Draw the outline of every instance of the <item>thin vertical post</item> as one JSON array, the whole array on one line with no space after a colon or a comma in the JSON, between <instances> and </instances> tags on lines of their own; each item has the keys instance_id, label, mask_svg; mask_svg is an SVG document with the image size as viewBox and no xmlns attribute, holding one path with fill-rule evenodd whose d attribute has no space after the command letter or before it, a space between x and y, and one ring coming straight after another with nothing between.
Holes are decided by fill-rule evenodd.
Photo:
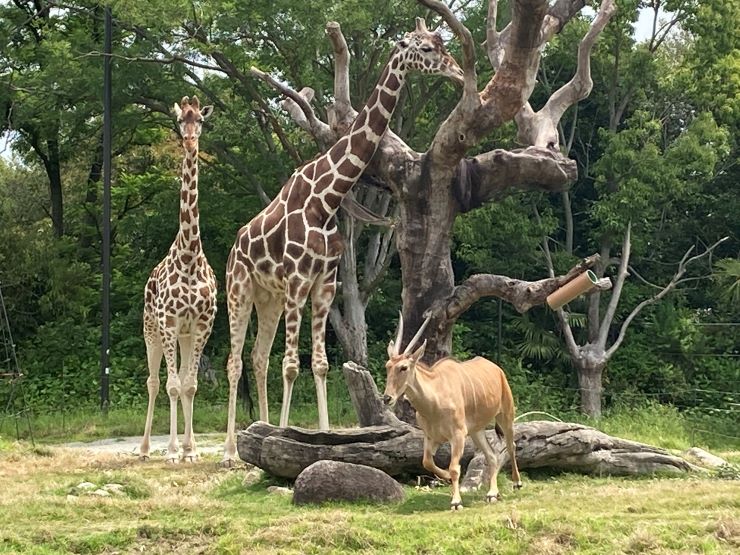
<instances>
[{"instance_id":1,"label":"thin vertical post","mask_svg":"<svg viewBox=\"0 0 740 555\"><path fill-rule=\"evenodd\" d=\"M105 16L103 93L103 192L102 237L102 290L101 294L102 328L100 359L100 394L101 410L106 414L109 407L110 346L110 278L111 274L110 261L110 228L111 206L111 64L112 42L112 17L110 7L106 6L104 12Z\"/></svg>"},{"instance_id":2,"label":"thin vertical post","mask_svg":"<svg viewBox=\"0 0 740 555\"><path fill-rule=\"evenodd\" d=\"M500 364L501 362L501 352L502 330L502 300L503 299L499 298L498 303L498 315L497 338L497 357L496 362Z\"/></svg>"}]
</instances>

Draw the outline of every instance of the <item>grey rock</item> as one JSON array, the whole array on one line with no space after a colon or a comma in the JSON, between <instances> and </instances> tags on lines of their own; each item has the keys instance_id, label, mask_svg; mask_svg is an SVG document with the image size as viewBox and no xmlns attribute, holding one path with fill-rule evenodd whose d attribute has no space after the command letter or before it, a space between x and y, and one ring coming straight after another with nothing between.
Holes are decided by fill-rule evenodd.
<instances>
[{"instance_id":1,"label":"grey rock","mask_svg":"<svg viewBox=\"0 0 740 555\"><path fill-rule=\"evenodd\" d=\"M368 466L342 462L325 460L319 460L306 468L297 476L294 487L293 503L298 505L331 501L366 501L379 503L398 502L404 500L404 491L400 484L384 472Z\"/></svg>"},{"instance_id":2,"label":"grey rock","mask_svg":"<svg viewBox=\"0 0 740 555\"><path fill-rule=\"evenodd\" d=\"M697 461L700 465L711 468L717 468L728 464L727 461L702 449L697 447L689 448L685 453L686 456Z\"/></svg>"},{"instance_id":3,"label":"grey rock","mask_svg":"<svg viewBox=\"0 0 740 555\"><path fill-rule=\"evenodd\" d=\"M490 472L487 465L485 457L482 453L478 453L469 463L465 474L460 484L461 493L479 490L483 484L488 484L490 481Z\"/></svg>"},{"instance_id":4,"label":"grey rock","mask_svg":"<svg viewBox=\"0 0 740 555\"><path fill-rule=\"evenodd\" d=\"M288 496L293 494L293 492L290 488L278 486L269 486L267 489L268 493L276 495Z\"/></svg>"}]
</instances>

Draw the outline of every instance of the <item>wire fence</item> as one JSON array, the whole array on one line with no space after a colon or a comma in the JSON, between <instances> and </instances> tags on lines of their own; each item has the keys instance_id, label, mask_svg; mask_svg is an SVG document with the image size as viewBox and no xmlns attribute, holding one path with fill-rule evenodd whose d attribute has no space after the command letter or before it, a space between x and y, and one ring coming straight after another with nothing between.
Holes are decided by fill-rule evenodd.
<instances>
[{"instance_id":1,"label":"wire fence","mask_svg":"<svg viewBox=\"0 0 740 555\"><path fill-rule=\"evenodd\" d=\"M645 401L653 401L661 407L676 410L681 417L680 422L692 444L712 438L715 445L724 444L732 448L740 447L740 391L735 390L682 387L644 393L631 391L623 392L607 391L604 387L593 389L601 391L604 397L609 397L610 405L604 414L608 420L611 407L618 406L620 411L629 410L632 404L638 412L645 405ZM80 407L67 399L62 399L60 404L35 411L19 406L7 408L4 414L0 414L0 435L28 437L18 425L30 417L48 436L59 437L78 432L82 415L87 414L91 425L106 427L106 417L96 414L95 405ZM518 421L535 416L544 416L548 418L563 421L571 419L584 420L583 416L578 417L577 410L554 410L537 405L537 399L521 403L522 409ZM351 425L354 413L351 405L336 398L330 399L332 422ZM195 402L196 417L207 414L210 422L218 422L218 416L226 413L226 398L221 402ZM584 388L565 386L561 387L536 383L531 387L577 396ZM663 402L662 400L678 394L688 394L691 402ZM144 406L135 405L128 407L133 421L140 412L143 427ZM240 422L245 423L252 421L247 411L240 404ZM586 420L598 428L598 421ZM0 400L4 392L0 386ZM127 410L118 406L119 411Z\"/></svg>"}]
</instances>

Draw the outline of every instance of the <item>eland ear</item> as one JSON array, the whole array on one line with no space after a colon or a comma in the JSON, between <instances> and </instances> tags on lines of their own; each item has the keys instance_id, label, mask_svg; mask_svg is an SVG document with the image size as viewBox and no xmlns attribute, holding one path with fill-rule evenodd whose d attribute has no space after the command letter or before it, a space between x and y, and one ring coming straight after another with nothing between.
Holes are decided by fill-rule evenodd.
<instances>
[{"instance_id":1,"label":"eland ear","mask_svg":"<svg viewBox=\"0 0 740 555\"><path fill-rule=\"evenodd\" d=\"M425 350L427 342L426 338L419 348L414 352L410 355L415 364L417 362L423 357Z\"/></svg>"},{"instance_id":2,"label":"eland ear","mask_svg":"<svg viewBox=\"0 0 740 555\"><path fill-rule=\"evenodd\" d=\"M182 111L181 107L177 104L179 103L174 103L173 108L173 110L175 114L178 119L181 117Z\"/></svg>"},{"instance_id":3,"label":"eland ear","mask_svg":"<svg viewBox=\"0 0 740 555\"><path fill-rule=\"evenodd\" d=\"M201 116L204 120L208 118L212 115L214 109L213 105L207 105L202 108L200 112Z\"/></svg>"},{"instance_id":4,"label":"eland ear","mask_svg":"<svg viewBox=\"0 0 740 555\"><path fill-rule=\"evenodd\" d=\"M395 344L393 340L391 340L388 345L387 350L388 357L389 359L393 357L396 353L395 352Z\"/></svg>"}]
</instances>

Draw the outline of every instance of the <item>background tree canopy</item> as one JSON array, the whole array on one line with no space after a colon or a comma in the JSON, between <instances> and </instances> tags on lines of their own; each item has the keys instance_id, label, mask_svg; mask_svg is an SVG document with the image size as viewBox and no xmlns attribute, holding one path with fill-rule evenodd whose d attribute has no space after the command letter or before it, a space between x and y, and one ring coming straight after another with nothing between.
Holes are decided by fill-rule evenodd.
<instances>
[{"instance_id":1,"label":"background tree canopy","mask_svg":"<svg viewBox=\"0 0 740 555\"><path fill-rule=\"evenodd\" d=\"M711 407L732 411L740 395L739 216L738 124L740 120L740 7L724 0L619 0L619 10L603 32L590 57L594 89L588 98L567 111L560 124L561 149L578 163L578 178L567 193L520 192L463 214L455 220L452 263L458 282L479 271L532 280L568 270L579 257L601 253L600 274L616 277L628 222L632 222L629 273L605 336L612 345L628 313L670 281L685 250L694 244L699 252L723 236L730 239L688 272L689 279L661 302L646 308L636 318L603 374L605 407L655 400L688 411ZM155 2L123 0L114 3L113 118L114 131L111 403L120 406L145 402L147 373L141 329L142 289L150 269L162 258L177 230L180 149L170 112L173 102L193 93L217 107L201 138L200 210L204 248L222 285L226 258L237 230L265 205L297 165L314 156L320 148L280 107L277 94L248 73L253 64L295 88L310 87L317 93L313 105L323 120L333 92L334 58L323 29L328 20L340 21L351 55L351 100L357 109L369 95L395 39L414 27L414 16L425 16L431 29L441 18L409 0ZM6 148L0 162L0 279L31 400L37 408L58 406L70 398L96 405L99 348L100 228L102 101L102 3L81 1L53 2L0 1L0 112ZM542 306L522 315L495 300L480 300L455 323L452 346L457 357L479 354L501 362L521 407L565 410L580 403L575 361L565 342L563 322ZM412 148L424 151L461 94L442 80L411 79L391 128ZM379 374L400 304L400 262L391 249L389 263L366 298L368 365ZM591 22L587 12L574 18L545 48L530 103L536 110L575 73L578 44ZM585 346L607 310L607 298L572 302L568 325L575 342ZM486 1L449 2L479 45L485 40ZM228 324L223 302L206 352L220 377L228 351ZM478 151L516 147L516 127L510 122L480 142ZM638 10L656 13L662 9L649 36L634 38ZM220 386L202 387L198 397L226 403L225 378ZM330 326L327 334L334 369L344 360L342 350ZM279 362L274 360L268 390L276 403L280 394ZM358 233L358 254L366 251L374 235ZM479 54L480 84L492 75ZM509 20L504 1L499 6L499 27ZM452 40L450 49L460 60L459 44Z\"/></svg>"}]
</instances>

